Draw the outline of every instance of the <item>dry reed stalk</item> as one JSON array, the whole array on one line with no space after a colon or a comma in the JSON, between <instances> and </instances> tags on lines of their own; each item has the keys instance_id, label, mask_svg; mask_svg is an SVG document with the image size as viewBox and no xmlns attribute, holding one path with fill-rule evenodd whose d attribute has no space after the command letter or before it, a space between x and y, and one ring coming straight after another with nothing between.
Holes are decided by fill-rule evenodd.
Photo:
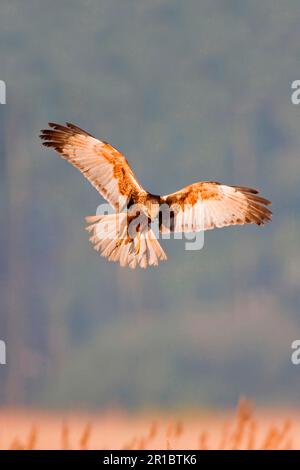
<instances>
[{"instance_id":1,"label":"dry reed stalk","mask_svg":"<svg viewBox=\"0 0 300 470\"><path fill-rule=\"evenodd\" d=\"M291 420L286 420L283 425L281 432L279 432L278 438L278 442L277 444L279 448L281 444L285 439L286 438L288 438L288 435L292 425L290 421Z\"/></svg>"},{"instance_id":2,"label":"dry reed stalk","mask_svg":"<svg viewBox=\"0 0 300 470\"><path fill-rule=\"evenodd\" d=\"M290 436L291 422L287 419L280 428L270 425L262 438L258 444L258 428L257 421L252 418L252 408L250 404L246 399L242 398L239 402L235 418L232 426L230 422L225 422L221 432L218 449L249 449L247 450L262 449L267 450L272 449L285 450L293 448L293 443ZM159 435L160 429L157 422L152 422L145 436L133 437L123 448L123 450L154 448L148 444ZM174 420L169 422L165 430L165 445L167 450L171 450L177 447L176 440L184 435L184 426L181 420ZM29 450L37 448L38 431L35 425L33 425L24 444L18 437L15 436L9 447L10 450ZM80 449L87 449L91 434L92 428L91 424L87 423L83 430L79 440L79 445ZM61 449L64 450L70 449L70 429L66 423L63 423L61 430ZM204 430L199 437L199 450L209 450L208 437L208 433ZM161 442L157 444L161 446Z\"/></svg>"},{"instance_id":3,"label":"dry reed stalk","mask_svg":"<svg viewBox=\"0 0 300 470\"><path fill-rule=\"evenodd\" d=\"M264 439L261 447L259 448L262 450L271 450L273 447L274 449L274 444L278 435L278 434L277 430L275 426L271 426L269 430L267 431L265 439Z\"/></svg>"},{"instance_id":4,"label":"dry reed stalk","mask_svg":"<svg viewBox=\"0 0 300 470\"><path fill-rule=\"evenodd\" d=\"M181 422L180 420L176 422L174 428L174 435L177 439L178 438L183 434L184 428L182 421Z\"/></svg>"},{"instance_id":5,"label":"dry reed stalk","mask_svg":"<svg viewBox=\"0 0 300 470\"><path fill-rule=\"evenodd\" d=\"M61 446L62 450L67 450L70 448L69 443L69 428L66 423L63 423L62 427L61 438Z\"/></svg>"},{"instance_id":6,"label":"dry reed stalk","mask_svg":"<svg viewBox=\"0 0 300 470\"><path fill-rule=\"evenodd\" d=\"M166 450L172 450L172 448L170 444L170 442L167 438L166 445Z\"/></svg>"},{"instance_id":7,"label":"dry reed stalk","mask_svg":"<svg viewBox=\"0 0 300 470\"><path fill-rule=\"evenodd\" d=\"M172 438L173 432L174 424L172 420L167 426L166 431L166 437L168 440L171 436Z\"/></svg>"},{"instance_id":8,"label":"dry reed stalk","mask_svg":"<svg viewBox=\"0 0 300 470\"><path fill-rule=\"evenodd\" d=\"M134 450L137 442L137 438L135 437L133 437L131 441L130 441L126 444L125 445L121 450Z\"/></svg>"},{"instance_id":9,"label":"dry reed stalk","mask_svg":"<svg viewBox=\"0 0 300 470\"><path fill-rule=\"evenodd\" d=\"M37 429L35 425L33 425L30 431L28 436L26 448L27 450L31 450L35 449L37 441L37 435L38 437Z\"/></svg>"},{"instance_id":10,"label":"dry reed stalk","mask_svg":"<svg viewBox=\"0 0 300 470\"><path fill-rule=\"evenodd\" d=\"M148 434L146 438L147 442L151 441L156 437L158 430L158 426L156 422L152 422L150 426Z\"/></svg>"},{"instance_id":11,"label":"dry reed stalk","mask_svg":"<svg viewBox=\"0 0 300 470\"><path fill-rule=\"evenodd\" d=\"M232 444L231 449L236 450L241 447L246 428L247 424L251 418L252 410L252 406L249 401L242 397L239 402L237 409L236 420L236 427L232 434Z\"/></svg>"},{"instance_id":12,"label":"dry reed stalk","mask_svg":"<svg viewBox=\"0 0 300 470\"><path fill-rule=\"evenodd\" d=\"M88 447L88 443L91 435L92 427L90 423L88 423L85 427L79 441L80 449L82 450L86 450Z\"/></svg>"},{"instance_id":13,"label":"dry reed stalk","mask_svg":"<svg viewBox=\"0 0 300 470\"><path fill-rule=\"evenodd\" d=\"M198 449L201 450L208 450L209 448L207 442L208 436L207 432L203 431L200 435L199 438L199 442Z\"/></svg>"},{"instance_id":14,"label":"dry reed stalk","mask_svg":"<svg viewBox=\"0 0 300 470\"><path fill-rule=\"evenodd\" d=\"M143 437L142 437L138 440L137 445L137 450L142 450L146 449L146 439Z\"/></svg>"},{"instance_id":15,"label":"dry reed stalk","mask_svg":"<svg viewBox=\"0 0 300 470\"><path fill-rule=\"evenodd\" d=\"M173 421L168 424L166 431L166 438L168 439L175 438L179 438L183 433L184 428L183 425L182 421L179 420L174 422Z\"/></svg>"},{"instance_id":16,"label":"dry reed stalk","mask_svg":"<svg viewBox=\"0 0 300 470\"><path fill-rule=\"evenodd\" d=\"M226 449L228 433L229 431L229 427L228 423L225 423L222 428L221 434L220 441L218 448L220 450L224 450Z\"/></svg>"},{"instance_id":17,"label":"dry reed stalk","mask_svg":"<svg viewBox=\"0 0 300 470\"><path fill-rule=\"evenodd\" d=\"M288 438L288 434L291 427L291 422L287 420L283 425L282 431L278 431L275 427L271 428L268 435L265 439L264 446L265 449L277 449L277 450L281 449L281 445L283 441L287 438ZM289 444L289 439L287 439L287 440L284 447L284 449L288 442L288 446Z\"/></svg>"},{"instance_id":18,"label":"dry reed stalk","mask_svg":"<svg viewBox=\"0 0 300 470\"><path fill-rule=\"evenodd\" d=\"M9 450L25 450L25 448L23 444L22 444L18 438L15 438L12 442L10 446Z\"/></svg>"},{"instance_id":19,"label":"dry reed stalk","mask_svg":"<svg viewBox=\"0 0 300 470\"><path fill-rule=\"evenodd\" d=\"M249 424L249 431L248 435L246 448L247 450L251 450L255 449L255 438L257 430L257 425L256 421L252 419Z\"/></svg>"}]
</instances>

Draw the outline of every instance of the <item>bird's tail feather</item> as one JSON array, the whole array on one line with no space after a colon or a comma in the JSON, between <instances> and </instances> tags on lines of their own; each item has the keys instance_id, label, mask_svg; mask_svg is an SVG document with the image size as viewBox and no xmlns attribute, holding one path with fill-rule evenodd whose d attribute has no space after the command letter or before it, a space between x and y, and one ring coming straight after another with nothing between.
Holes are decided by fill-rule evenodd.
<instances>
[{"instance_id":1,"label":"bird's tail feather","mask_svg":"<svg viewBox=\"0 0 300 470\"><path fill-rule=\"evenodd\" d=\"M160 261L168 259L166 255L152 230L148 226L136 233L133 238L128 234L127 213L117 213L115 214L90 216L85 218L89 225L86 228L91 235L90 240L95 249L103 256L108 258L109 261L119 262L121 266L128 266L133 269L137 267L146 268L149 266L157 266Z\"/></svg>"}]
</instances>

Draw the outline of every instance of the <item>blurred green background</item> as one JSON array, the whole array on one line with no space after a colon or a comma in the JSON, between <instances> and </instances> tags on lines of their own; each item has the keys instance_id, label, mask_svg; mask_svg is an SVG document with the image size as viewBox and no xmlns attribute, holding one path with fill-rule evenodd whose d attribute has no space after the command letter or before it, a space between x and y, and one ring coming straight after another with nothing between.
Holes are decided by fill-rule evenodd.
<instances>
[{"instance_id":1,"label":"blurred green background","mask_svg":"<svg viewBox=\"0 0 300 470\"><path fill-rule=\"evenodd\" d=\"M0 205L1 209L0 256L0 338L7 342L7 366L0 366L0 403L54 407L101 407L122 406L130 409L149 407L227 406L235 403L241 393L262 404L278 403L293 404L299 400L300 370L291 364L291 341L300 337L299 307L300 259L299 241L300 107L291 103L291 83L300 78L300 4L298 0L186 0L92 0L78 1L1 0L0 13L0 78L7 84L7 105L0 105ZM90 245L84 227L84 216L94 214L101 198L79 173L52 152L42 148L37 134L50 121L71 121L122 150L145 188L164 195L200 179L257 187L273 202L274 219L270 226L229 228L206 233L204 249L198 252L184 251L184 241L162 242L170 260L156 269L130 272L97 256Z\"/></svg>"}]
</instances>

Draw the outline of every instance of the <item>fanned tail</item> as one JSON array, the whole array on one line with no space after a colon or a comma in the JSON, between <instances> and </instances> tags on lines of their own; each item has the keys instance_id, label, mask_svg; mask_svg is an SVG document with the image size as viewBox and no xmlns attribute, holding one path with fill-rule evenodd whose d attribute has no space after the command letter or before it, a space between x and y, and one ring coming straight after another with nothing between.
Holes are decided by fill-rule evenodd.
<instances>
[{"instance_id":1,"label":"fanned tail","mask_svg":"<svg viewBox=\"0 0 300 470\"><path fill-rule=\"evenodd\" d=\"M122 267L128 266L133 269L137 267L146 268L149 266L157 266L160 261L168 259L166 255L152 230L148 226L135 234L134 238L130 237L128 233L127 218L126 212L106 215L98 215L86 217L86 220L89 225L86 228L91 235L90 240L95 250L99 252L103 257L107 257L109 261L119 262Z\"/></svg>"}]
</instances>

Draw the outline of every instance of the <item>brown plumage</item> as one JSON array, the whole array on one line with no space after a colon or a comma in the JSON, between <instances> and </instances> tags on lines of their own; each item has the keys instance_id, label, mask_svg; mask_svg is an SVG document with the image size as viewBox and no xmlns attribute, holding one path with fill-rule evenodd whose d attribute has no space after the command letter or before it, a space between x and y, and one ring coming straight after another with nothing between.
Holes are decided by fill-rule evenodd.
<instances>
[{"instance_id":1,"label":"brown plumage","mask_svg":"<svg viewBox=\"0 0 300 470\"><path fill-rule=\"evenodd\" d=\"M159 231L164 234L172 232L192 232L233 225L241 225L249 223L260 225L271 221L271 212L268 208L270 201L259 196L257 190L245 187L224 185L217 182L199 182L188 186L172 194L161 196L154 195L144 190L137 180L125 157L108 143L97 139L87 132L68 122L65 126L49 122L49 129L42 130L40 136L45 146L54 149L82 173L117 212L113 214L87 217L88 225L87 229L91 234L90 240L96 250L112 261L118 261L123 266L134 268L138 266L145 268L149 265L156 265L167 258L154 233L152 223L158 218ZM166 209L167 218L163 209Z\"/></svg>"}]
</instances>

